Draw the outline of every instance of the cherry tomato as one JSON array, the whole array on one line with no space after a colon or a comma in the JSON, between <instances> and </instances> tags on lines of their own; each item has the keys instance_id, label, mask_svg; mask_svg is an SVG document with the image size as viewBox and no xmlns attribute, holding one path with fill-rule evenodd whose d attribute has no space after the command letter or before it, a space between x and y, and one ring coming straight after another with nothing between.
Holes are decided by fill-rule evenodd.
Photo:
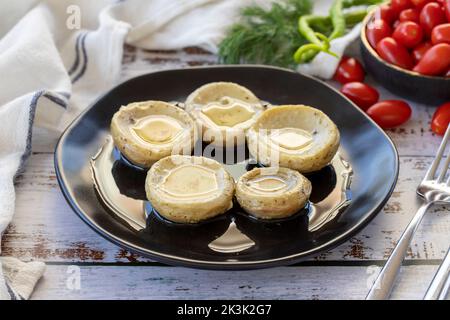
<instances>
[{"instance_id":1,"label":"cherry tomato","mask_svg":"<svg viewBox=\"0 0 450 320\"><path fill-rule=\"evenodd\" d=\"M414 67L413 71L426 75L434 76L444 74L450 67L450 45L445 43L441 43L433 46L428 50L418 64Z\"/></svg>"},{"instance_id":2,"label":"cherry tomato","mask_svg":"<svg viewBox=\"0 0 450 320\"><path fill-rule=\"evenodd\" d=\"M369 116L381 127L385 129L395 127L400 125L408 121L411 116L412 112L411 108L406 102L398 100L385 100L377 103L372 106L366 111Z\"/></svg>"},{"instance_id":3,"label":"cherry tomato","mask_svg":"<svg viewBox=\"0 0 450 320\"><path fill-rule=\"evenodd\" d=\"M358 81L361 82L363 81L365 76L365 72L363 67L359 61L354 58L350 57L344 56L340 62L335 74L334 79L342 84Z\"/></svg>"},{"instance_id":4,"label":"cherry tomato","mask_svg":"<svg viewBox=\"0 0 450 320\"><path fill-rule=\"evenodd\" d=\"M403 22L408 21L412 21L418 23L419 23L420 12L415 8L411 8L404 10L400 13L399 17L399 21Z\"/></svg>"},{"instance_id":5,"label":"cherry tomato","mask_svg":"<svg viewBox=\"0 0 450 320\"><path fill-rule=\"evenodd\" d=\"M420 61L425 54L432 46L430 42L424 42L420 44L412 51L412 55L414 60L416 64Z\"/></svg>"},{"instance_id":6,"label":"cherry tomato","mask_svg":"<svg viewBox=\"0 0 450 320\"><path fill-rule=\"evenodd\" d=\"M362 109L365 110L377 102L379 98L379 94L377 90L370 86L364 83L360 82L352 82L344 84L340 91Z\"/></svg>"},{"instance_id":7,"label":"cherry tomato","mask_svg":"<svg viewBox=\"0 0 450 320\"><path fill-rule=\"evenodd\" d=\"M386 37L378 42L377 47L377 51L382 59L390 63L406 69L411 69L413 66L413 60L407 49L396 41L395 39L390 37Z\"/></svg>"},{"instance_id":8,"label":"cherry tomato","mask_svg":"<svg viewBox=\"0 0 450 320\"><path fill-rule=\"evenodd\" d=\"M441 6L438 3L432 2L425 5L422 10L420 14L420 23L425 33L429 35L432 31L434 27L438 25L446 22L445 14Z\"/></svg>"},{"instance_id":9,"label":"cherry tomato","mask_svg":"<svg viewBox=\"0 0 450 320\"><path fill-rule=\"evenodd\" d=\"M430 0L411 0L411 2L414 6L420 10L421 9L428 3L432 1Z\"/></svg>"},{"instance_id":10,"label":"cherry tomato","mask_svg":"<svg viewBox=\"0 0 450 320\"><path fill-rule=\"evenodd\" d=\"M366 34L369 42L373 48L377 48L376 47L379 41L386 37L387 37L391 36L392 32L392 30L390 26L386 21L381 19L377 19L377 20L370 22L367 26Z\"/></svg>"},{"instance_id":11,"label":"cherry tomato","mask_svg":"<svg viewBox=\"0 0 450 320\"><path fill-rule=\"evenodd\" d=\"M450 102L447 102L438 107L435 112L432 118L431 124L431 128L433 132L439 135L444 135L448 126L450 122Z\"/></svg>"},{"instance_id":12,"label":"cherry tomato","mask_svg":"<svg viewBox=\"0 0 450 320\"><path fill-rule=\"evenodd\" d=\"M443 5L442 3L445 13L446 17L448 22L450 22L450 0L444 0Z\"/></svg>"},{"instance_id":13,"label":"cherry tomato","mask_svg":"<svg viewBox=\"0 0 450 320\"><path fill-rule=\"evenodd\" d=\"M450 69L448 69L446 73L443 75L446 77L450 77Z\"/></svg>"},{"instance_id":14,"label":"cherry tomato","mask_svg":"<svg viewBox=\"0 0 450 320\"><path fill-rule=\"evenodd\" d=\"M431 37L431 39L433 44L444 43L450 44L450 23L445 23L447 24L442 24L435 27L432 32Z\"/></svg>"},{"instance_id":15,"label":"cherry tomato","mask_svg":"<svg viewBox=\"0 0 450 320\"><path fill-rule=\"evenodd\" d=\"M410 21L402 22L396 27L392 36L399 43L408 48L412 48L418 45L422 41L423 37L423 32L421 28L417 23Z\"/></svg>"},{"instance_id":16,"label":"cherry tomato","mask_svg":"<svg viewBox=\"0 0 450 320\"><path fill-rule=\"evenodd\" d=\"M391 3L391 8L395 11L399 13L400 12L413 6L410 0L392 0Z\"/></svg>"},{"instance_id":17,"label":"cherry tomato","mask_svg":"<svg viewBox=\"0 0 450 320\"><path fill-rule=\"evenodd\" d=\"M387 22L389 25L393 23L397 18L397 12L396 12L392 9L390 5L386 4L383 4L378 6L374 14L374 17L376 20L381 19Z\"/></svg>"}]
</instances>

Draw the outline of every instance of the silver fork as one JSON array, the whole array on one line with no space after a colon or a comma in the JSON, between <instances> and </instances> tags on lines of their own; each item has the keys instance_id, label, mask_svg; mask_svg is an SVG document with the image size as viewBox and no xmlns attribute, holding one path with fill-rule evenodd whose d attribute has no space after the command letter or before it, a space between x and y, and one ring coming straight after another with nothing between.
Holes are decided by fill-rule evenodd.
<instances>
[{"instance_id":1,"label":"silver fork","mask_svg":"<svg viewBox=\"0 0 450 320\"><path fill-rule=\"evenodd\" d=\"M446 157L444 165L438 172L438 169L444 154L450 135L450 125L447 129L436 156L422 181L417 189L417 194L425 201L418 210L403 233L389 258L374 283L365 300L376 300L387 299L390 295L393 286L411 241L419 225L428 209L436 203L450 204L450 177L445 179L448 168L450 164L450 154Z\"/></svg>"}]
</instances>

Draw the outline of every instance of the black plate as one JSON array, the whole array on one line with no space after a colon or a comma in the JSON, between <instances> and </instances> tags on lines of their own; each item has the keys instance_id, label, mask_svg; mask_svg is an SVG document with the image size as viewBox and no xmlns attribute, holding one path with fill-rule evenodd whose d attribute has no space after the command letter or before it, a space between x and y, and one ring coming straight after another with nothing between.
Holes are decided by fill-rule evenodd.
<instances>
[{"instance_id":1,"label":"black plate","mask_svg":"<svg viewBox=\"0 0 450 320\"><path fill-rule=\"evenodd\" d=\"M385 133L350 101L326 84L310 77L282 69L258 66L217 66L164 71L145 75L129 80L111 90L96 102L71 124L61 137L56 149L55 162L57 177L66 199L77 214L96 231L109 240L129 250L165 263L187 266L216 269L248 269L291 264L336 246L350 237L367 224L385 204L393 190L398 176L398 156L394 145ZM265 223L237 215L239 225L256 243L253 247L242 252L230 254L212 251L206 244L225 231L229 223L227 216L210 222L208 228L167 224L156 218L151 230L134 231L106 210L99 201L93 186L89 162L103 144L108 134L111 118L121 105L144 100L184 101L188 94L203 84L215 81L232 81L247 87L263 100L276 104L307 104L323 110L337 125L341 134L341 154L353 166L352 202L339 216L316 231L307 231L308 217L302 214L295 219L278 223Z\"/></svg>"}]
</instances>

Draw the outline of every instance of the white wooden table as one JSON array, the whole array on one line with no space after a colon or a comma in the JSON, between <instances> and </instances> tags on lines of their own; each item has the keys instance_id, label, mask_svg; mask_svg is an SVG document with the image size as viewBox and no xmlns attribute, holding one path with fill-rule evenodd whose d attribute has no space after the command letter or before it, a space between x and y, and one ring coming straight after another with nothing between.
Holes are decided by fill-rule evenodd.
<instances>
[{"instance_id":1,"label":"white wooden table","mask_svg":"<svg viewBox=\"0 0 450 320\"><path fill-rule=\"evenodd\" d=\"M27 261L32 260L46 261L48 267L32 298L39 299L81 298L86 299L118 298L123 299L217 299L222 298L241 299L363 299L368 291L368 285L384 263L402 232L420 204L415 194L415 189L432 159L441 138L433 135L429 129L429 123L434 109L413 103L413 118L404 126L388 132L397 146L400 156L400 175L396 189L387 205L367 227L343 245L302 263L292 266L254 271L207 271L162 265L126 251L105 240L92 230L74 214L64 199L57 184L53 163L53 153L58 134L40 129L35 129L33 140L33 152L25 171L17 180L16 214L2 241L2 255L11 255ZM412 244L392 297L398 299L421 299L450 243L450 214L442 207L436 207L424 220ZM123 63L123 80L152 71L198 65L216 64L217 57L194 48L176 52L152 52L126 48ZM70 276L80 271L80 288L70 284ZM390 93L380 89L383 99L394 98Z\"/></svg>"}]
</instances>

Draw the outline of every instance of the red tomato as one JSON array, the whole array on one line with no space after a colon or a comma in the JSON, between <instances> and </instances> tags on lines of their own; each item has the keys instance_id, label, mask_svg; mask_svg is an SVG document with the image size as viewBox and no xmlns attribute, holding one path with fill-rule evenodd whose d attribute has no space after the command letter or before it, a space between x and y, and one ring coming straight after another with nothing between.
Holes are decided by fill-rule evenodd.
<instances>
[{"instance_id":1,"label":"red tomato","mask_svg":"<svg viewBox=\"0 0 450 320\"><path fill-rule=\"evenodd\" d=\"M442 24L435 27L432 32L431 37L431 39L433 44L444 43L450 44L450 23L445 23L447 24Z\"/></svg>"},{"instance_id":2,"label":"red tomato","mask_svg":"<svg viewBox=\"0 0 450 320\"><path fill-rule=\"evenodd\" d=\"M376 47L379 41L386 37L387 37L391 36L392 32L392 30L390 26L386 21L381 19L378 19L369 23L367 26L366 34L369 42L373 48L377 48Z\"/></svg>"},{"instance_id":3,"label":"red tomato","mask_svg":"<svg viewBox=\"0 0 450 320\"><path fill-rule=\"evenodd\" d=\"M450 122L450 102L447 102L437 108L432 118L431 124L431 128L433 132L439 135L444 135L448 126Z\"/></svg>"},{"instance_id":4,"label":"red tomato","mask_svg":"<svg viewBox=\"0 0 450 320\"><path fill-rule=\"evenodd\" d=\"M399 17L399 21L403 22L408 21L412 21L418 23L419 23L420 12L415 8L411 8L404 10L400 13Z\"/></svg>"},{"instance_id":5,"label":"red tomato","mask_svg":"<svg viewBox=\"0 0 450 320\"><path fill-rule=\"evenodd\" d=\"M446 77L450 77L450 69L448 70L447 71L444 76Z\"/></svg>"},{"instance_id":6,"label":"red tomato","mask_svg":"<svg viewBox=\"0 0 450 320\"><path fill-rule=\"evenodd\" d=\"M390 37L387 37L378 42L377 47L377 51L382 59L390 63L406 69L411 69L413 66L413 60L407 49L396 41L396 40Z\"/></svg>"},{"instance_id":7,"label":"red tomato","mask_svg":"<svg viewBox=\"0 0 450 320\"><path fill-rule=\"evenodd\" d=\"M359 61L354 58L350 57L344 56L340 62L335 74L334 79L342 84L358 81L361 82L363 81L365 76L365 72L363 67Z\"/></svg>"},{"instance_id":8,"label":"red tomato","mask_svg":"<svg viewBox=\"0 0 450 320\"><path fill-rule=\"evenodd\" d=\"M420 10L421 9L428 3L432 1L430 0L411 0L412 4Z\"/></svg>"},{"instance_id":9,"label":"red tomato","mask_svg":"<svg viewBox=\"0 0 450 320\"><path fill-rule=\"evenodd\" d=\"M416 64L420 61L425 54L432 46L430 42L425 42L420 44L412 51L412 55Z\"/></svg>"},{"instance_id":10,"label":"red tomato","mask_svg":"<svg viewBox=\"0 0 450 320\"><path fill-rule=\"evenodd\" d=\"M447 22L450 22L450 0L444 0L443 5L443 6L447 20Z\"/></svg>"},{"instance_id":11,"label":"red tomato","mask_svg":"<svg viewBox=\"0 0 450 320\"><path fill-rule=\"evenodd\" d=\"M426 75L434 76L444 74L450 67L450 45L445 43L441 43L433 46L428 50L418 64L414 67L413 71Z\"/></svg>"},{"instance_id":12,"label":"red tomato","mask_svg":"<svg viewBox=\"0 0 450 320\"><path fill-rule=\"evenodd\" d=\"M391 0L391 8L395 11L399 13L400 12L413 6L410 0Z\"/></svg>"},{"instance_id":13,"label":"red tomato","mask_svg":"<svg viewBox=\"0 0 450 320\"><path fill-rule=\"evenodd\" d=\"M410 21L401 22L396 28L392 36L399 43L403 45L408 48L412 48L418 45L422 41L423 37L423 32L421 28L417 23Z\"/></svg>"},{"instance_id":14,"label":"red tomato","mask_svg":"<svg viewBox=\"0 0 450 320\"><path fill-rule=\"evenodd\" d=\"M366 111L369 116L381 127L385 129L390 128L396 127L408 121L411 116L412 112L411 108L406 102L398 100L387 100L376 103L372 106Z\"/></svg>"},{"instance_id":15,"label":"red tomato","mask_svg":"<svg viewBox=\"0 0 450 320\"><path fill-rule=\"evenodd\" d=\"M433 2L425 5L420 14L420 23L425 33L429 35L432 31L434 27L438 25L446 22L445 14L442 7L437 3Z\"/></svg>"},{"instance_id":16,"label":"red tomato","mask_svg":"<svg viewBox=\"0 0 450 320\"><path fill-rule=\"evenodd\" d=\"M374 14L375 21L376 20L381 19L385 21L389 24L393 23L397 18L397 12L396 12L392 9L390 5L386 4L383 4L378 6Z\"/></svg>"},{"instance_id":17,"label":"red tomato","mask_svg":"<svg viewBox=\"0 0 450 320\"><path fill-rule=\"evenodd\" d=\"M377 102L379 98L379 94L377 90L370 86L364 83L360 82L351 82L346 84L341 88L341 92L362 109L365 110Z\"/></svg>"}]
</instances>

